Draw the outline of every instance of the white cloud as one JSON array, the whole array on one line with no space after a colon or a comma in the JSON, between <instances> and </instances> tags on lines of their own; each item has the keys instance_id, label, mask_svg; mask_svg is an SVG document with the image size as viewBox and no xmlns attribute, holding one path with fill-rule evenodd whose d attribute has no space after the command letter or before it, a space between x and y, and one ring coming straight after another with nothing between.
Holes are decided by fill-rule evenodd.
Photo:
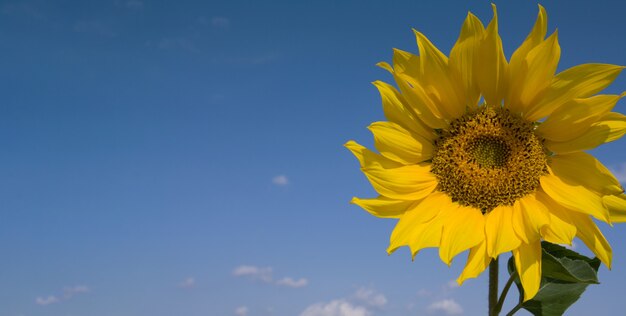
<instances>
[{"instance_id":1,"label":"white cloud","mask_svg":"<svg viewBox=\"0 0 626 316\"><path fill-rule=\"evenodd\" d=\"M34 302L39 305L44 305L42 306L58 303L65 300L68 300L77 295L77 294L86 293L90 291L89 287L82 285L75 285L77 286L64 287L62 295L50 295L46 297L37 297Z\"/></svg>"},{"instance_id":2,"label":"white cloud","mask_svg":"<svg viewBox=\"0 0 626 316\"><path fill-rule=\"evenodd\" d=\"M620 165L616 167L612 168L610 168L613 174L614 174L618 181L624 184L626 184L626 162L625 162Z\"/></svg>"},{"instance_id":3,"label":"white cloud","mask_svg":"<svg viewBox=\"0 0 626 316\"><path fill-rule=\"evenodd\" d=\"M234 314L237 316L247 316L249 311L248 307L244 306L240 306L235 309Z\"/></svg>"},{"instance_id":4,"label":"white cloud","mask_svg":"<svg viewBox=\"0 0 626 316\"><path fill-rule=\"evenodd\" d=\"M195 287L196 283L195 278L191 277L189 277L179 283L178 286L178 287L183 288L191 288Z\"/></svg>"},{"instance_id":5,"label":"white cloud","mask_svg":"<svg viewBox=\"0 0 626 316\"><path fill-rule=\"evenodd\" d=\"M417 293L416 295L421 298L425 297L429 297L433 294L428 290L424 289L420 289Z\"/></svg>"},{"instance_id":6,"label":"white cloud","mask_svg":"<svg viewBox=\"0 0 626 316\"><path fill-rule=\"evenodd\" d=\"M382 294L377 292L370 288L360 287L354 295L355 299L364 303L370 306L380 308L387 304L387 298Z\"/></svg>"},{"instance_id":7,"label":"white cloud","mask_svg":"<svg viewBox=\"0 0 626 316\"><path fill-rule=\"evenodd\" d=\"M451 299L446 299L434 302L428 307L428 311L432 313L442 312L446 315L462 315L463 311L462 307L458 303Z\"/></svg>"},{"instance_id":8,"label":"white cloud","mask_svg":"<svg viewBox=\"0 0 626 316\"><path fill-rule=\"evenodd\" d=\"M221 29L226 29L230 28L230 19L229 19L225 17L213 17L211 20L211 24L214 28Z\"/></svg>"},{"instance_id":9,"label":"white cloud","mask_svg":"<svg viewBox=\"0 0 626 316\"><path fill-rule=\"evenodd\" d=\"M318 303L310 306L305 309L299 316L367 316L372 315L370 311L366 308L362 306L354 305L348 301L344 299L337 299L339 300L334 300L327 303Z\"/></svg>"},{"instance_id":10,"label":"white cloud","mask_svg":"<svg viewBox=\"0 0 626 316\"><path fill-rule=\"evenodd\" d=\"M459 288L460 286L456 280L450 280L446 285L446 286L448 289L452 289Z\"/></svg>"},{"instance_id":11,"label":"white cloud","mask_svg":"<svg viewBox=\"0 0 626 316\"><path fill-rule=\"evenodd\" d=\"M378 292L373 289L360 286L354 294L346 298L340 298L328 302L316 303L306 308L299 316L368 316L373 315L373 311L369 308L379 309L383 308L387 303L387 299L383 294Z\"/></svg>"},{"instance_id":12,"label":"white cloud","mask_svg":"<svg viewBox=\"0 0 626 316\"><path fill-rule=\"evenodd\" d=\"M235 268L232 272L233 276L240 277L246 277L253 280L257 280L265 283L288 287L293 288L298 288L307 286L309 282L307 278L302 278L296 279L289 277L285 277L275 280L273 276L273 267L260 267L249 265L242 265Z\"/></svg>"},{"instance_id":13,"label":"white cloud","mask_svg":"<svg viewBox=\"0 0 626 316\"><path fill-rule=\"evenodd\" d=\"M289 184L289 179L284 175L277 175L272 179L272 183L279 186L284 186Z\"/></svg>"},{"instance_id":14,"label":"white cloud","mask_svg":"<svg viewBox=\"0 0 626 316\"><path fill-rule=\"evenodd\" d=\"M244 265L235 268L232 272L234 276L241 277L249 277L253 279L257 279L270 284L273 280L272 273L272 267L267 267L263 268L254 266Z\"/></svg>"},{"instance_id":15,"label":"white cloud","mask_svg":"<svg viewBox=\"0 0 626 316\"><path fill-rule=\"evenodd\" d=\"M286 277L276 281L276 284L279 285L295 288L298 288L303 287L308 285L308 280L305 278L301 278L297 280L293 280L295 279L288 277Z\"/></svg>"},{"instance_id":16,"label":"white cloud","mask_svg":"<svg viewBox=\"0 0 626 316\"><path fill-rule=\"evenodd\" d=\"M56 296L50 295L51 296L43 297L37 297L35 301L36 304L41 305L43 306L52 304L59 303L60 301Z\"/></svg>"},{"instance_id":17,"label":"white cloud","mask_svg":"<svg viewBox=\"0 0 626 316\"><path fill-rule=\"evenodd\" d=\"M64 293L63 298L68 299L76 295L76 294L85 293L89 292L90 290L87 286L79 285L75 285L77 286L69 287L65 287L63 293Z\"/></svg>"}]
</instances>

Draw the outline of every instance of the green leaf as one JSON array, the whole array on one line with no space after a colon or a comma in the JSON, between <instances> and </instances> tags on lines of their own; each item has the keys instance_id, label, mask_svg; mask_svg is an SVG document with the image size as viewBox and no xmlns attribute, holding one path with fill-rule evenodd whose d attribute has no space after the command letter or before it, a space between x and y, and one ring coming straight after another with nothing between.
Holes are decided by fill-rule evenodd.
<instances>
[{"instance_id":1,"label":"green leaf","mask_svg":"<svg viewBox=\"0 0 626 316\"><path fill-rule=\"evenodd\" d=\"M601 261L597 258L588 258L564 247L543 241L542 244L542 279L539 291L534 298L526 302L521 303L521 307L527 310L535 316L554 316L563 315L566 310L578 300L589 284L598 284L597 273ZM513 256L508 263L508 268L510 275L516 272ZM517 276L515 282L520 294L520 302L522 302L523 294L523 289Z\"/></svg>"}]
</instances>

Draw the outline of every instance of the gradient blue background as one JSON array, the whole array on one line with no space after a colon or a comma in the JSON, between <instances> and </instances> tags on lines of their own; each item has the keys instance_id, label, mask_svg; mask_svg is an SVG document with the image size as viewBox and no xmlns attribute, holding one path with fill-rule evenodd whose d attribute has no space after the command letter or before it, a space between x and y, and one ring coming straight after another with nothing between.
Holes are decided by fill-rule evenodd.
<instances>
[{"instance_id":1,"label":"gradient blue background","mask_svg":"<svg viewBox=\"0 0 626 316\"><path fill-rule=\"evenodd\" d=\"M436 250L424 250L412 262L406 248L388 257L385 251L395 220L376 219L348 202L352 196L370 197L375 195L350 153L341 146L350 138L371 146L372 138L365 126L384 119L377 90L369 83L378 79L392 82L389 74L373 65L380 61L390 61L393 47L417 52L411 27L422 31L446 54L454 43L468 10L487 22L492 18L489 1L300 1L153 1L145 0L71 1L0 1L0 315L12 316L234 315L237 308L246 306L248 315L300 315L309 305L337 300L367 309L372 315L446 315L428 306L447 298L461 306L464 315L486 315L486 273L458 288L448 286L460 273L466 255L460 255L450 268L439 261ZM558 27L562 54L559 70L588 61L626 65L626 6L620 1L546 1L550 32ZM601 285L591 286L568 315L616 315L626 310L626 224L602 228L614 249L613 271L600 268ZM498 1L500 28L507 56L521 43L534 23L538 4L531 1ZM626 156L623 139L592 152L624 177ZM241 265L273 268L272 282L232 274ZM354 294L364 288L386 297L386 304L374 304ZM296 289L275 284L282 277L307 278L308 285ZM620 76L606 92L619 93L626 89L626 75ZM51 295L59 299L57 303L37 304ZM517 292L513 291L504 310L514 305ZM76 286L88 287L88 292L64 290ZM615 111L626 112L626 104L622 99ZM288 181L276 184L273 179L282 174ZM577 250L589 253L580 241ZM194 284L180 285L188 277Z\"/></svg>"}]
</instances>

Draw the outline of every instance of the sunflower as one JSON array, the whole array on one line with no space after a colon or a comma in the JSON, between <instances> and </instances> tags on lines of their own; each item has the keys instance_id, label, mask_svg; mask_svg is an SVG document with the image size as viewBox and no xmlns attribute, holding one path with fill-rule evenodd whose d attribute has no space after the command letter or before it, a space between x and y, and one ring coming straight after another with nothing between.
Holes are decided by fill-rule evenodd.
<instances>
[{"instance_id":1,"label":"sunflower","mask_svg":"<svg viewBox=\"0 0 626 316\"><path fill-rule=\"evenodd\" d=\"M384 62L377 64L392 74L399 89L379 81L373 83L380 92L386 120L369 125L378 154L351 140L344 145L358 158L362 171L380 196L368 199L353 198L352 202L378 217L399 219L390 237L389 254L402 246L408 246L414 257L423 248L438 247L441 260L450 266L453 257L469 249L465 267L457 282L478 276L500 254L511 251L524 291L524 301L532 298L538 291L541 279L541 240L570 245L576 236L583 241L607 267L611 266L612 249L593 219L609 223L626 221L626 198L623 187L605 166L585 151L618 139L626 133L626 116L610 111L624 95L597 94L611 83L625 67L606 64L582 64L555 74L560 56L557 31L547 37L547 14L540 5L537 19L529 35L507 62L498 31L497 11L493 5L493 18L486 28L477 17L468 12L458 39L448 57L439 50L422 34L415 31L420 56L394 49L393 66Z\"/></svg>"}]
</instances>

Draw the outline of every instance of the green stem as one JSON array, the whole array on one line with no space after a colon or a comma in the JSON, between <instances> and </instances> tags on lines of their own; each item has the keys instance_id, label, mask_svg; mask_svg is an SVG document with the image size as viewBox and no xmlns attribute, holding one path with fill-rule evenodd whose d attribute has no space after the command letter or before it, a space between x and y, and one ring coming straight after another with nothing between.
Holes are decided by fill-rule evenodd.
<instances>
[{"instance_id":1,"label":"green stem","mask_svg":"<svg viewBox=\"0 0 626 316\"><path fill-rule=\"evenodd\" d=\"M519 304L515 306L510 312L505 315L507 316L511 316L515 314L516 312L522 308L522 304Z\"/></svg>"},{"instance_id":2,"label":"green stem","mask_svg":"<svg viewBox=\"0 0 626 316\"><path fill-rule=\"evenodd\" d=\"M510 276L507 282L504 287L496 306L496 310L498 314L502 309L506 296L507 295L510 288L517 276L517 272L513 272Z\"/></svg>"},{"instance_id":3,"label":"green stem","mask_svg":"<svg viewBox=\"0 0 626 316\"><path fill-rule=\"evenodd\" d=\"M489 316L498 316L499 311L497 310L498 294L498 270L499 266L498 261L498 257L490 262L489 269L489 292L488 297L489 305Z\"/></svg>"}]
</instances>

